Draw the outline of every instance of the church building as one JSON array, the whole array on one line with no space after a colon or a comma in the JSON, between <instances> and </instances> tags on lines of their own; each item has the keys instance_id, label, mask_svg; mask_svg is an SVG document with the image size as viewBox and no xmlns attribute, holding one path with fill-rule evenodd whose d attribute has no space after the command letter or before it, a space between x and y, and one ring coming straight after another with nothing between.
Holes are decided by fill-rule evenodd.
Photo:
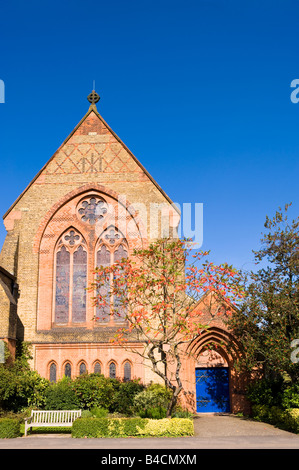
<instances>
[{"instance_id":1,"label":"church building","mask_svg":"<svg viewBox=\"0 0 299 470\"><path fill-rule=\"evenodd\" d=\"M125 257L129 257L135 248L146 247L160 235L175 233L181 215L169 197L105 121L97 110L98 94L94 91L87 97L90 105L86 114L28 186L2 217L7 233L0 256L0 340L5 340L13 358L17 339L31 343L33 357L31 365L40 375L53 381L58 381L64 376L74 377L86 372L99 372L107 376L128 380L139 377L144 384L158 381L156 374L146 367L138 355L108 341L122 324L123 319L110 316L104 308L101 312L85 289L92 284L95 266L110 264ZM234 340L218 316L205 334L189 346L193 354L183 360L183 377L186 401L196 411L221 411L215 401L213 409L201 409L195 404L201 391L198 378L216 381L226 396L225 411L243 411L245 407L243 382L233 368L230 350ZM219 344L218 352L211 358L204 347L211 342Z\"/></svg>"}]
</instances>

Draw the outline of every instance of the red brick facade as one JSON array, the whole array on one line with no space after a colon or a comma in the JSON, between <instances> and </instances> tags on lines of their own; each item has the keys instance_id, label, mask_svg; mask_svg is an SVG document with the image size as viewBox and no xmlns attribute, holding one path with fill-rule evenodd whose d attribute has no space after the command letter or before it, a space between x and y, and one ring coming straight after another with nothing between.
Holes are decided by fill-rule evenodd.
<instances>
[{"instance_id":1,"label":"red brick facade","mask_svg":"<svg viewBox=\"0 0 299 470\"><path fill-rule=\"evenodd\" d=\"M165 227L172 230L179 220L179 215L173 207L169 198L98 113L93 103L78 125L4 216L4 222L7 234L1 253L0 264L17 284L19 290L17 311L11 307L12 299L4 289L0 297L1 314L0 337L6 339L12 345L17 337L33 344L33 356L32 367L45 377L59 380L67 373L73 377L84 371L92 372L96 370L108 375L123 377L127 374L140 379L145 383L158 380L156 375L142 362L138 355L110 344L109 340L119 326L112 321L95 322L96 309L90 293L84 289L92 283L93 273L99 256L116 257L119 249L129 257L135 247L145 247L153 239L148 220L151 203L161 207L161 213L152 223L160 234ZM244 409L242 380L234 374L231 357L223 344L233 344L233 339L221 321L217 320L211 330L189 347L195 354L183 361L185 400L193 409L196 399L194 368L200 363L208 364L204 346L212 339L219 343L219 353L214 363L225 364L230 368L230 385L231 411Z\"/></svg>"}]
</instances>

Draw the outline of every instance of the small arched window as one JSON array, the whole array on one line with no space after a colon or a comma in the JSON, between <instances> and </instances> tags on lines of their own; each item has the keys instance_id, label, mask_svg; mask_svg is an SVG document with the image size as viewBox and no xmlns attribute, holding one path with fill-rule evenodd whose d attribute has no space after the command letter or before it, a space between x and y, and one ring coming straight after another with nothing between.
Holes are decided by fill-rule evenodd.
<instances>
[{"instance_id":1,"label":"small arched window","mask_svg":"<svg viewBox=\"0 0 299 470\"><path fill-rule=\"evenodd\" d=\"M113 362L111 362L109 366L109 377L112 378L116 378L116 364Z\"/></svg>"},{"instance_id":2,"label":"small arched window","mask_svg":"<svg viewBox=\"0 0 299 470\"><path fill-rule=\"evenodd\" d=\"M52 382L56 382L57 378L57 368L55 363L51 363L50 368L50 381Z\"/></svg>"},{"instance_id":3,"label":"small arched window","mask_svg":"<svg viewBox=\"0 0 299 470\"><path fill-rule=\"evenodd\" d=\"M85 373L86 373L86 364L83 362L81 362L79 368L79 374L81 375Z\"/></svg>"},{"instance_id":4,"label":"small arched window","mask_svg":"<svg viewBox=\"0 0 299 470\"><path fill-rule=\"evenodd\" d=\"M70 363L66 363L64 369L64 375L67 377L71 378L71 365Z\"/></svg>"},{"instance_id":5,"label":"small arched window","mask_svg":"<svg viewBox=\"0 0 299 470\"><path fill-rule=\"evenodd\" d=\"M126 361L128 362L125 362L124 367L124 381L130 381L131 379L131 366L130 362Z\"/></svg>"},{"instance_id":6,"label":"small arched window","mask_svg":"<svg viewBox=\"0 0 299 470\"><path fill-rule=\"evenodd\" d=\"M98 362L96 362L94 366L94 373L98 373L101 374L101 364Z\"/></svg>"}]
</instances>

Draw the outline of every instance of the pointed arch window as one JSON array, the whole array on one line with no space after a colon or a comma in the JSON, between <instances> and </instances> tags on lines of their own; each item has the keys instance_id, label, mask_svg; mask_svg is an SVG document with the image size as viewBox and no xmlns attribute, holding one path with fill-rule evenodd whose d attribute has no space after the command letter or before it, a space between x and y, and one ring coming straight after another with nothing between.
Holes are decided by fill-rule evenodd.
<instances>
[{"instance_id":1,"label":"pointed arch window","mask_svg":"<svg viewBox=\"0 0 299 470\"><path fill-rule=\"evenodd\" d=\"M79 368L79 374L81 375L86 373L87 371L86 364L83 362L81 362Z\"/></svg>"},{"instance_id":2,"label":"pointed arch window","mask_svg":"<svg viewBox=\"0 0 299 470\"><path fill-rule=\"evenodd\" d=\"M58 324L66 324L70 322L75 323L82 323L86 321L86 298L87 276L87 253L85 240L79 232L72 228L63 234L58 243L55 256L55 269L56 273L54 322Z\"/></svg>"},{"instance_id":3,"label":"pointed arch window","mask_svg":"<svg viewBox=\"0 0 299 470\"><path fill-rule=\"evenodd\" d=\"M111 362L109 365L109 377L112 378L116 378L116 366L115 362Z\"/></svg>"},{"instance_id":4,"label":"pointed arch window","mask_svg":"<svg viewBox=\"0 0 299 470\"><path fill-rule=\"evenodd\" d=\"M101 266L106 267L123 259L128 257L128 248L127 243L122 233L117 228L110 226L101 235L98 242L96 250L96 266ZM110 281L108 279L101 288L99 292L105 300L105 305L97 306L96 316L99 323L118 323L124 321L125 313L120 301L120 299L115 296L112 298L109 294L113 280L111 275ZM112 307L115 314L111 317Z\"/></svg>"},{"instance_id":5,"label":"pointed arch window","mask_svg":"<svg viewBox=\"0 0 299 470\"><path fill-rule=\"evenodd\" d=\"M65 377L67 377L71 378L71 365L70 363L66 363L64 369L64 373Z\"/></svg>"},{"instance_id":6,"label":"pointed arch window","mask_svg":"<svg viewBox=\"0 0 299 470\"><path fill-rule=\"evenodd\" d=\"M102 374L101 373L101 364L98 362L96 362L94 366L94 373Z\"/></svg>"},{"instance_id":7,"label":"pointed arch window","mask_svg":"<svg viewBox=\"0 0 299 470\"><path fill-rule=\"evenodd\" d=\"M131 366L130 362L126 361L124 365L124 381L130 381L131 379Z\"/></svg>"},{"instance_id":8,"label":"pointed arch window","mask_svg":"<svg viewBox=\"0 0 299 470\"><path fill-rule=\"evenodd\" d=\"M57 378L57 368L55 363L51 363L50 368L50 381L52 382L56 382Z\"/></svg>"}]
</instances>

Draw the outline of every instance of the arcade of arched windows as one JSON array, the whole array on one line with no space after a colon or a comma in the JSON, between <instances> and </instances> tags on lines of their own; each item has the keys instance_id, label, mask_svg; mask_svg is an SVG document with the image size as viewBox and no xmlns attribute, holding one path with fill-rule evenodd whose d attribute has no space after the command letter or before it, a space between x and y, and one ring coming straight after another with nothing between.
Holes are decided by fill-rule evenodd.
<instances>
[{"instance_id":1,"label":"arcade of arched windows","mask_svg":"<svg viewBox=\"0 0 299 470\"><path fill-rule=\"evenodd\" d=\"M61 376L72 378L87 373L95 373L102 374L111 378L119 378L125 381L130 381L132 378L132 363L128 360L124 361L120 367L115 360L110 360L105 366L105 371L103 365L101 361L97 359L91 366L90 371L85 361L81 360L74 367L70 361L65 361L61 368ZM56 382L58 379L58 374L59 372L57 363L55 361L51 361L48 368L48 377L51 382Z\"/></svg>"}]
</instances>

